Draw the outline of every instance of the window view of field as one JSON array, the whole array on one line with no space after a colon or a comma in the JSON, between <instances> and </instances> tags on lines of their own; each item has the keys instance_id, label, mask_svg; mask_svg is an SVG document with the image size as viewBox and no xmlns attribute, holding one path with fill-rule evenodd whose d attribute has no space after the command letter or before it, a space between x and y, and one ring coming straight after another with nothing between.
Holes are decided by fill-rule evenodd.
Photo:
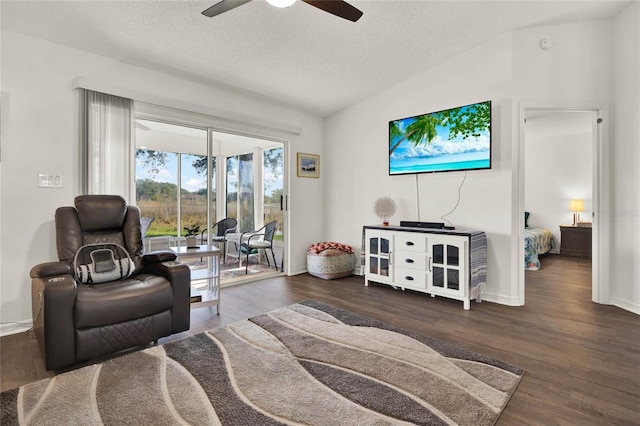
<instances>
[{"instance_id":1,"label":"window view of field","mask_svg":"<svg viewBox=\"0 0 640 426\"><path fill-rule=\"evenodd\" d=\"M142 216L153 217L152 225L147 233L147 236L183 236L185 233L184 229L178 230L177 213L176 184L162 184L174 187L168 192L173 192L173 197L164 197L163 194L140 195L139 190L137 193L137 203L141 211ZM184 228L193 225L200 225L202 231L206 226L206 213L207 205L205 196L192 193L184 193L188 191L183 190L181 193L181 223ZM137 181L137 188L148 182Z\"/></svg>"},{"instance_id":2,"label":"window view of field","mask_svg":"<svg viewBox=\"0 0 640 426\"><path fill-rule=\"evenodd\" d=\"M154 218L146 236L168 236L179 237L185 235L185 227L198 226L201 233L206 231L207 217L207 190L206 186L207 164L207 156L138 149L136 153L136 200L143 216ZM226 205L226 213L218 214L215 209L217 189L212 185L212 210L211 214L212 224L225 217L232 217L238 219L240 232L250 231L262 226L258 220L254 220L253 153L226 158L227 175L225 179ZM281 204L283 173L283 148L264 150L263 177L264 211L263 224L277 219L278 223L275 239L282 240L282 218ZM181 177L182 186L178 202L177 175ZM215 173L215 157L212 162L212 182L216 182ZM178 224L178 209L180 209L180 219Z\"/></svg>"}]
</instances>

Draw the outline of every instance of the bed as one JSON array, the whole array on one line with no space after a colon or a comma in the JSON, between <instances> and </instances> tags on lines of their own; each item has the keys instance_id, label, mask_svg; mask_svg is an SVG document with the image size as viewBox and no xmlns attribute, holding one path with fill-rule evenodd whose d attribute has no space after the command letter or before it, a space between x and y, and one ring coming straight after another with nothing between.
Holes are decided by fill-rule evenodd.
<instances>
[{"instance_id":1,"label":"bed","mask_svg":"<svg viewBox=\"0 0 640 426\"><path fill-rule=\"evenodd\" d=\"M524 248L525 258L524 260L525 270L540 270L540 264L539 255L549 252L553 247L552 231L546 228L540 228L530 227L525 229L525 239Z\"/></svg>"}]
</instances>

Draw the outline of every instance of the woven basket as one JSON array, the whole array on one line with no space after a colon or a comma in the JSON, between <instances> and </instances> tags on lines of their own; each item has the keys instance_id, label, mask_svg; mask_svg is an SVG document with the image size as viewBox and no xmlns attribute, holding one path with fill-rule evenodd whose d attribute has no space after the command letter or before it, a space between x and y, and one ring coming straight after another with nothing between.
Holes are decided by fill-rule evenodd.
<instances>
[{"instance_id":1,"label":"woven basket","mask_svg":"<svg viewBox=\"0 0 640 426\"><path fill-rule=\"evenodd\" d=\"M328 249L317 254L311 253L307 253L307 269L309 274L324 279L333 279L345 277L352 275L355 265L355 258L353 253L347 253L341 250L335 249Z\"/></svg>"}]
</instances>

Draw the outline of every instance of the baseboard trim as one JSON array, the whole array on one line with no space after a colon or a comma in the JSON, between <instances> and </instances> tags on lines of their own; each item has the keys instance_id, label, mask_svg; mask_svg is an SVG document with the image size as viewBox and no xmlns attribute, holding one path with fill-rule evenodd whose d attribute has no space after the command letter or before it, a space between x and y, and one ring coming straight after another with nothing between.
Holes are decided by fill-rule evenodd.
<instances>
[{"instance_id":1,"label":"baseboard trim","mask_svg":"<svg viewBox=\"0 0 640 426\"><path fill-rule=\"evenodd\" d=\"M504 295L493 293L488 292L481 295L481 300L488 302L496 303L508 306L521 306L517 298L511 297L505 297Z\"/></svg>"},{"instance_id":2,"label":"baseboard trim","mask_svg":"<svg viewBox=\"0 0 640 426\"><path fill-rule=\"evenodd\" d=\"M616 297L610 297L610 301L611 305L615 306L622 309L626 310L635 314L640 315L640 305L638 304L632 303L626 300L621 299Z\"/></svg>"},{"instance_id":3,"label":"baseboard trim","mask_svg":"<svg viewBox=\"0 0 640 426\"><path fill-rule=\"evenodd\" d=\"M22 321L7 323L0 324L0 337L13 334L24 332L32 328L32 320L26 320Z\"/></svg>"},{"instance_id":4,"label":"baseboard trim","mask_svg":"<svg viewBox=\"0 0 640 426\"><path fill-rule=\"evenodd\" d=\"M305 266L289 270L288 276L303 274L308 272L308 270L306 266Z\"/></svg>"}]
</instances>

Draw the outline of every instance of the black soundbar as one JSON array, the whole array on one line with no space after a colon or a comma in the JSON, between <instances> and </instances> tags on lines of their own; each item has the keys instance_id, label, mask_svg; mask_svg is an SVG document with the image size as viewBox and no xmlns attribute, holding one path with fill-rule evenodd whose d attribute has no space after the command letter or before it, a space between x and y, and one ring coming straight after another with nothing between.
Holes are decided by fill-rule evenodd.
<instances>
[{"instance_id":1,"label":"black soundbar","mask_svg":"<svg viewBox=\"0 0 640 426\"><path fill-rule=\"evenodd\" d=\"M403 227L429 228L432 229L445 229L445 227L443 222L429 222L407 221L400 221L400 226Z\"/></svg>"}]
</instances>

